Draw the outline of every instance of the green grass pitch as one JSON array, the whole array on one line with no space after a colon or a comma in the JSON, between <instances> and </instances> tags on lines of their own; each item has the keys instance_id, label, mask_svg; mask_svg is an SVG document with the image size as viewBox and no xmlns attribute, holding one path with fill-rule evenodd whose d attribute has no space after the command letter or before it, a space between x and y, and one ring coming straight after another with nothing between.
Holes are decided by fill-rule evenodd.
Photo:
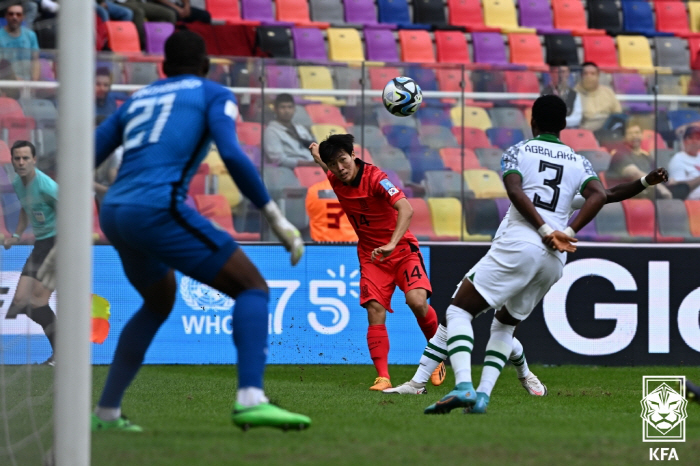
<instances>
[{"instance_id":1,"label":"green grass pitch","mask_svg":"<svg viewBox=\"0 0 700 466\"><path fill-rule=\"evenodd\" d=\"M698 464L700 453L700 403L688 403L686 443L643 444L640 401L643 375L685 375L692 380L700 380L699 367L531 367L549 389L549 397L530 397L520 385L511 366L505 368L494 391L487 415L463 415L459 409L445 416L426 416L421 410L451 390L455 380L449 368L446 383L439 387L428 386L428 395L418 396L385 395L367 390L374 377L373 366L269 365L266 374L266 391L269 397L284 407L312 416L313 425L305 432L285 432L272 429L254 429L245 433L231 425L229 413L235 390L235 366L145 366L124 398L123 411L146 431L142 434L103 432L92 435L92 464L105 466L146 465L188 466L201 465L376 465L380 464L513 465L636 465L649 463L649 447L675 447L679 458L674 464ZM391 366L392 380L398 384L412 377L415 366ZM94 395L96 400L106 377L107 367L94 367ZM474 378L478 381L481 367L475 367Z\"/></svg>"}]
</instances>

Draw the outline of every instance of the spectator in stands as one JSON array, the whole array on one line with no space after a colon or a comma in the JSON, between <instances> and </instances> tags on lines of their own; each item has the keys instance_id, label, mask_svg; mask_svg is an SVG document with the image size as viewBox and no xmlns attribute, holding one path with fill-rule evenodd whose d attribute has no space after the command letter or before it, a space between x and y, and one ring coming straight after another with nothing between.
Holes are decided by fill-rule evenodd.
<instances>
[{"instance_id":1,"label":"spectator in stands","mask_svg":"<svg viewBox=\"0 0 700 466\"><path fill-rule=\"evenodd\" d=\"M687 199L700 199L700 165L700 160L697 155L700 150L700 127L696 126L688 126L685 130L683 137L683 150L673 155L669 163L668 171L669 173L669 179L675 182L684 182L689 186L688 191L682 198Z\"/></svg>"},{"instance_id":2,"label":"spectator in stands","mask_svg":"<svg viewBox=\"0 0 700 466\"><path fill-rule=\"evenodd\" d=\"M132 21L134 14L130 9L108 0L95 0L95 10L99 17L104 21Z\"/></svg>"},{"instance_id":3,"label":"spectator in stands","mask_svg":"<svg viewBox=\"0 0 700 466\"><path fill-rule=\"evenodd\" d=\"M151 2L160 4L170 9L176 13L176 21L192 22L196 21L211 24L211 17L209 12L200 8L192 7L189 0L146 0Z\"/></svg>"},{"instance_id":4,"label":"spectator in stands","mask_svg":"<svg viewBox=\"0 0 700 466\"><path fill-rule=\"evenodd\" d=\"M581 128L588 129L592 131L596 131L602 128L605 122L611 114L622 112L621 106L612 88L600 84L599 79L600 75L598 66L595 63L587 62L582 65L582 77L575 89L582 97L583 116Z\"/></svg>"},{"instance_id":5,"label":"spectator in stands","mask_svg":"<svg viewBox=\"0 0 700 466\"><path fill-rule=\"evenodd\" d=\"M550 61L550 84L543 89L542 95L557 95L567 104L567 116L566 118L567 128L576 128L581 124L582 114L582 109L581 96L573 89L569 86L570 70L567 63L564 59L555 59Z\"/></svg>"},{"instance_id":6,"label":"spectator in stands","mask_svg":"<svg viewBox=\"0 0 700 466\"><path fill-rule=\"evenodd\" d=\"M110 70L104 67L96 69L95 84L95 116L109 116L115 112L118 108L117 101L117 96L111 92L112 78Z\"/></svg>"},{"instance_id":7,"label":"spectator in stands","mask_svg":"<svg viewBox=\"0 0 700 466\"><path fill-rule=\"evenodd\" d=\"M0 59L0 81L13 81L17 79L12 68L11 64L8 60L4 59ZM20 95L20 89L10 88L0 88L0 97L7 97L15 99L19 99Z\"/></svg>"},{"instance_id":8,"label":"spectator in stands","mask_svg":"<svg viewBox=\"0 0 700 466\"><path fill-rule=\"evenodd\" d=\"M307 194L305 202L307 213L309 217L310 235L313 240L319 242L356 242L358 238L347 216L344 212L332 187L329 180L327 179L314 184L308 188Z\"/></svg>"},{"instance_id":9,"label":"spectator in stands","mask_svg":"<svg viewBox=\"0 0 700 466\"><path fill-rule=\"evenodd\" d=\"M307 147L314 141L313 137L303 125L293 123L292 121L295 111L295 103L293 97L289 94L284 93L277 96L274 104L275 120L271 121L265 129L264 137L265 141L265 154L267 162L294 169L298 166L316 166L316 165Z\"/></svg>"},{"instance_id":10,"label":"spectator in stands","mask_svg":"<svg viewBox=\"0 0 700 466\"><path fill-rule=\"evenodd\" d=\"M21 25L23 20L24 11L22 5L18 3L8 7L5 13L5 17L7 24L4 28L0 29L0 59L6 59L11 64L14 74L18 80L31 80L35 81L39 79L40 71L38 56L39 48L36 34L30 29Z\"/></svg>"}]
</instances>

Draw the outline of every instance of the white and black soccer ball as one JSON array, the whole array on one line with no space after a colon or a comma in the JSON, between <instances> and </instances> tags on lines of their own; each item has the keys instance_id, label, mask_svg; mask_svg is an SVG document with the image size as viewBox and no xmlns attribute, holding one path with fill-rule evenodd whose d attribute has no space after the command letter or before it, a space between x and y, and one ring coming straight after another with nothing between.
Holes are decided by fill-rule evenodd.
<instances>
[{"instance_id":1,"label":"white and black soccer ball","mask_svg":"<svg viewBox=\"0 0 700 466\"><path fill-rule=\"evenodd\" d=\"M387 83L383 92L383 102L386 108L391 114L401 117L406 117L412 115L417 111L421 104L423 99L421 88L414 80L408 77L396 77Z\"/></svg>"}]
</instances>

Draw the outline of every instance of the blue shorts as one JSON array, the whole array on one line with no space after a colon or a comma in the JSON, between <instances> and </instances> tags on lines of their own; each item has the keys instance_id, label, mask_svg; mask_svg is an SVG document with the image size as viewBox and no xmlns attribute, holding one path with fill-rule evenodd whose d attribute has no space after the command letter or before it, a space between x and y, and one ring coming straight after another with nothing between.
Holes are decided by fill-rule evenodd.
<instances>
[{"instance_id":1,"label":"blue shorts","mask_svg":"<svg viewBox=\"0 0 700 466\"><path fill-rule=\"evenodd\" d=\"M126 276L134 287L139 291L162 279L171 267L203 283L211 285L212 281L230 257L239 247L235 240L226 232L218 229L208 220L196 211L185 204L179 204L175 209L156 209L144 206L126 205L103 205L100 212L101 228L120 256Z\"/></svg>"}]
</instances>

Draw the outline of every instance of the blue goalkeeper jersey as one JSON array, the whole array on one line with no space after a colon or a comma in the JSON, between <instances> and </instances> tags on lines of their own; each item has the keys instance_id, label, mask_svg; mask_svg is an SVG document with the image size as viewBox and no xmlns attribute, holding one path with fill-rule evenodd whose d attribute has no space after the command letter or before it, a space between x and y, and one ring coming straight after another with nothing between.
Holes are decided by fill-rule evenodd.
<instances>
[{"instance_id":1,"label":"blue goalkeeper jersey","mask_svg":"<svg viewBox=\"0 0 700 466\"><path fill-rule=\"evenodd\" d=\"M186 199L189 183L206 154L213 139L228 170L242 193L258 207L264 206L270 199L256 169L240 147L236 134L235 122L238 115L238 109L234 95L226 88L209 80L192 75L181 75L157 81L133 94L113 115L97 128L95 135L95 167L99 166L118 146L124 145L123 160L116 179L104 198L104 205L135 205L152 207L158 209L172 209Z\"/></svg>"}]
</instances>

